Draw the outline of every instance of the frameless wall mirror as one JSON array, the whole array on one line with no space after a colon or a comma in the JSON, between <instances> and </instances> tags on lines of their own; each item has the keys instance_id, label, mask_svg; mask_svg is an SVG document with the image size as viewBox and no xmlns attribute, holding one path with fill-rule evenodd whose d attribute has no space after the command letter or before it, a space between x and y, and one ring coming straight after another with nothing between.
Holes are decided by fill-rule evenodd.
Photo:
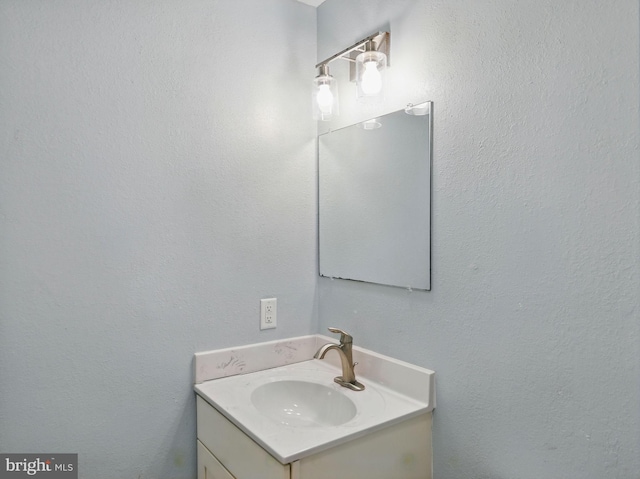
<instances>
[{"instance_id":1,"label":"frameless wall mirror","mask_svg":"<svg viewBox=\"0 0 640 479\"><path fill-rule=\"evenodd\" d=\"M402 110L318 136L319 206L319 270L321 276L367 282L420 290L431 290L430 246L432 102L425 102Z\"/></svg>"}]
</instances>

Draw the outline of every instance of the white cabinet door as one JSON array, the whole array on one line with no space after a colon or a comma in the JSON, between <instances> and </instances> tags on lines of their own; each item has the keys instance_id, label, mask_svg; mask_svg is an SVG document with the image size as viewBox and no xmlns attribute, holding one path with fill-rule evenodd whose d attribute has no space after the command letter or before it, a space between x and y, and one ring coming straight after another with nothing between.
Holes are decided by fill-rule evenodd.
<instances>
[{"instance_id":1,"label":"white cabinet door","mask_svg":"<svg viewBox=\"0 0 640 479\"><path fill-rule=\"evenodd\" d=\"M300 459L297 468L300 479L432 479L432 457L431 434L432 416L430 412L419 416L368 434L360 438L344 443L322 452Z\"/></svg>"},{"instance_id":2,"label":"white cabinet door","mask_svg":"<svg viewBox=\"0 0 640 479\"><path fill-rule=\"evenodd\" d=\"M235 477L239 479L290 479L290 464L283 465L204 400L197 395L197 435L199 440L206 449L214 453L219 463Z\"/></svg>"},{"instance_id":3,"label":"white cabinet door","mask_svg":"<svg viewBox=\"0 0 640 479\"><path fill-rule=\"evenodd\" d=\"M199 440L197 443L198 471L198 479L235 479L220 463L202 444Z\"/></svg>"}]
</instances>

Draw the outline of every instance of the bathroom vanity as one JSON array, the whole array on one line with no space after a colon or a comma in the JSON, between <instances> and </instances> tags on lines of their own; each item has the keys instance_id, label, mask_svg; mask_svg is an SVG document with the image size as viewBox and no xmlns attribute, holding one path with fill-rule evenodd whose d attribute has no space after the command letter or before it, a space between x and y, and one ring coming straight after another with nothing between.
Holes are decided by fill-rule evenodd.
<instances>
[{"instance_id":1,"label":"bathroom vanity","mask_svg":"<svg viewBox=\"0 0 640 479\"><path fill-rule=\"evenodd\" d=\"M330 351L323 360L313 359L314 352L333 339L317 335L195 354L197 417L198 479L262 478L295 479L358 478L431 479L431 415L435 405L434 372L356 347L352 350L358 378L365 386L364 391L351 391L333 381L341 372L339 355Z\"/></svg>"}]
</instances>

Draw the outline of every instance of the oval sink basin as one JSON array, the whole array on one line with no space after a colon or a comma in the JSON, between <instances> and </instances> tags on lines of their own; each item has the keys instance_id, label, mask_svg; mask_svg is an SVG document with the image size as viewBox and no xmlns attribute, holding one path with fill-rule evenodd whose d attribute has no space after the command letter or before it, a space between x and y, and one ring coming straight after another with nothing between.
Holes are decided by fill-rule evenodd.
<instances>
[{"instance_id":1,"label":"oval sink basin","mask_svg":"<svg viewBox=\"0 0 640 479\"><path fill-rule=\"evenodd\" d=\"M296 380L282 380L264 384L255 389L251 396L251 401L257 410L266 416L283 424L291 426L308 427L317 427L336 426L346 423L356 415L356 406L349 398L329 387L311 382Z\"/></svg>"}]
</instances>

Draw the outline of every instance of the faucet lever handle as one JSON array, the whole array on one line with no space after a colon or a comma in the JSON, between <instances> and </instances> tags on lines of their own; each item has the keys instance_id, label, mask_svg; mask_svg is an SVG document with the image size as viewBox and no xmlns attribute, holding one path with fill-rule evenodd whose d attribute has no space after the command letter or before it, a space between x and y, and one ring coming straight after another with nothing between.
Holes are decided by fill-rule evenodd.
<instances>
[{"instance_id":1,"label":"faucet lever handle","mask_svg":"<svg viewBox=\"0 0 640 479\"><path fill-rule=\"evenodd\" d=\"M333 333L340 334L341 334L340 341L341 344L352 343L353 339L351 335L344 331L340 329L332 327L329 327L328 330Z\"/></svg>"}]
</instances>

